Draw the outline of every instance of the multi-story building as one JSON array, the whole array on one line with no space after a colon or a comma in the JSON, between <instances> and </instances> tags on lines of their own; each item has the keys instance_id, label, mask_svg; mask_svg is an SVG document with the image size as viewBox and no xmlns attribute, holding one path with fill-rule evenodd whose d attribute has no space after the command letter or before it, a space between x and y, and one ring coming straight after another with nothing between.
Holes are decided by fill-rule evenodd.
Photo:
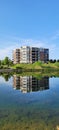
<instances>
[{"instance_id":1,"label":"multi-story building","mask_svg":"<svg viewBox=\"0 0 59 130\"><path fill-rule=\"evenodd\" d=\"M14 64L19 63L33 63L40 60L40 61L45 62L47 62L49 59L49 49L42 48L32 47L27 46L23 46L19 49L17 49L13 51L13 62Z\"/></svg>"},{"instance_id":2,"label":"multi-story building","mask_svg":"<svg viewBox=\"0 0 59 130\"><path fill-rule=\"evenodd\" d=\"M40 57L40 61L45 62L47 62L49 59L49 49L41 48L40 49L40 53L39 51L40 55L39 53Z\"/></svg>"},{"instance_id":3,"label":"multi-story building","mask_svg":"<svg viewBox=\"0 0 59 130\"><path fill-rule=\"evenodd\" d=\"M20 49L17 49L13 50L13 63L15 64L20 63Z\"/></svg>"},{"instance_id":4,"label":"multi-story building","mask_svg":"<svg viewBox=\"0 0 59 130\"><path fill-rule=\"evenodd\" d=\"M30 47L26 46L24 46L20 48L20 63L30 63Z\"/></svg>"},{"instance_id":5,"label":"multi-story building","mask_svg":"<svg viewBox=\"0 0 59 130\"><path fill-rule=\"evenodd\" d=\"M33 63L40 60L40 56L39 49L40 48L32 47L30 49L30 63Z\"/></svg>"}]
</instances>

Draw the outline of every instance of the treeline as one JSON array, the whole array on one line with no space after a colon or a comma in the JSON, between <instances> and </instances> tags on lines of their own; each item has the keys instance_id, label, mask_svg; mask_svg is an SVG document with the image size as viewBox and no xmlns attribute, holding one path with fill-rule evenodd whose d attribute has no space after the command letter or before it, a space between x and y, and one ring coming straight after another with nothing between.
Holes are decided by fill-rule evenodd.
<instances>
[{"instance_id":1,"label":"treeline","mask_svg":"<svg viewBox=\"0 0 59 130\"><path fill-rule=\"evenodd\" d=\"M54 59L55 60L51 59L48 61L51 63L59 62L59 58L58 60Z\"/></svg>"}]
</instances>

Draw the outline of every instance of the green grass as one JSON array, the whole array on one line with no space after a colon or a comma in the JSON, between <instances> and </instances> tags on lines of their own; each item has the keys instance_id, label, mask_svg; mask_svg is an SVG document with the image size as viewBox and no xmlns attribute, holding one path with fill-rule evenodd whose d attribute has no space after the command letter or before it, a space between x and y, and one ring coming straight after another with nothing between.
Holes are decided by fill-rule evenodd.
<instances>
[{"instance_id":1,"label":"green grass","mask_svg":"<svg viewBox=\"0 0 59 130\"><path fill-rule=\"evenodd\" d=\"M29 70L27 69L31 70L29 69L35 70L36 68L36 70L49 69L59 69L59 62L54 63L50 63L46 64L48 63L42 63L41 61L37 61L39 62L36 62L32 64L16 64L11 67L11 68L16 69L22 69Z\"/></svg>"},{"instance_id":2,"label":"green grass","mask_svg":"<svg viewBox=\"0 0 59 130\"><path fill-rule=\"evenodd\" d=\"M5 65L0 66L0 69L8 69L9 68L14 69L18 69L24 71L22 70L29 71L36 71L37 70L38 71L43 70L47 71L50 70L54 70L52 71L57 70L59 70L59 62L52 63L48 62L49 63L42 63L41 61L37 61L39 62L36 62L32 64L23 64L25 63L21 64L12 64L14 65L7 67L9 66Z\"/></svg>"}]
</instances>

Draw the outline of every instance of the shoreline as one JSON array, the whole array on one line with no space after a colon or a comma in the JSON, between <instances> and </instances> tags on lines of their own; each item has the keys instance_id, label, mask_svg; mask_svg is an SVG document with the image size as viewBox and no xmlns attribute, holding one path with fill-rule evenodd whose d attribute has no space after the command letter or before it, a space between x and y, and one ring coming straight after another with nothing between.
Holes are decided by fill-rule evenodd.
<instances>
[{"instance_id":1,"label":"shoreline","mask_svg":"<svg viewBox=\"0 0 59 130\"><path fill-rule=\"evenodd\" d=\"M7 72L5 73L14 72L41 72L54 71L59 71L59 68L47 68L35 69L15 69L11 68L13 69L9 68L5 68L7 69L0 69L0 73Z\"/></svg>"}]
</instances>

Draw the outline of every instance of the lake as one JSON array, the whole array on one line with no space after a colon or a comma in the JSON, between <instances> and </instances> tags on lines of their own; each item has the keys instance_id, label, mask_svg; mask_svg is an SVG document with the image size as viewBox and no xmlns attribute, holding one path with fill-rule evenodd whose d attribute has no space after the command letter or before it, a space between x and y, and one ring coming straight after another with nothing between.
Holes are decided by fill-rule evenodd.
<instances>
[{"instance_id":1,"label":"lake","mask_svg":"<svg viewBox=\"0 0 59 130\"><path fill-rule=\"evenodd\" d=\"M59 77L50 77L46 76L44 77L38 78L31 76L20 76L15 74L12 76L7 75L0 76L0 129L3 130L58 130L59 128Z\"/></svg>"}]
</instances>

